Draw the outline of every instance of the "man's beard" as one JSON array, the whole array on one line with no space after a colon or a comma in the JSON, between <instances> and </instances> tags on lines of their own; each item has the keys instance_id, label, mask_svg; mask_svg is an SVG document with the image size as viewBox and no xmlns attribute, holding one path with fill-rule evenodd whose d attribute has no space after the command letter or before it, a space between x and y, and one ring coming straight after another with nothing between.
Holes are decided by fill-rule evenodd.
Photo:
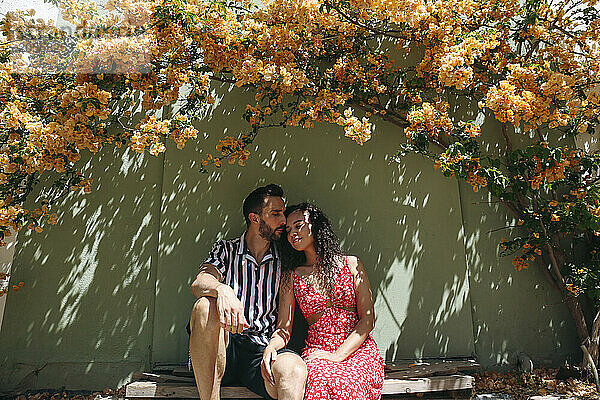
<instances>
[{"instance_id":1,"label":"man's beard","mask_svg":"<svg viewBox=\"0 0 600 400\"><path fill-rule=\"evenodd\" d=\"M280 235L277 234L277 230L275 229L270 228L265 222L265 221L261 219L259 227L259 234L263 239L271 241L275 241L279 239Z\"/></svg>"}]
</instances>

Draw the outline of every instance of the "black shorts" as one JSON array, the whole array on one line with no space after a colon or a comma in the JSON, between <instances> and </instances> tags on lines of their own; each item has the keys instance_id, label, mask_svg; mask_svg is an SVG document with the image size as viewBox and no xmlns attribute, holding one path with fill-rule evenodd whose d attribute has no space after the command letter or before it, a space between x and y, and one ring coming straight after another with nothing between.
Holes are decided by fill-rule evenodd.
<instances>
[{"instance_id":1,"label":"black shorts","mask_svg":"<svg viewBox=\"0 0 600 400\"><path fill-rule=\"evenodd\" d=\"M273 400L268 394L265 387L265 383L262 377L260 367L264 351L266 346L257 344L251 341L247 335L239 334L230 334L228 345L226 351L226 367L222 381L222 386L240 385L244 386L253 392L267 399ZM278 351L278 354L289 352L295 353L294 351L285 348Z\"/></svg>"},{"instance_id":2,"label":"black shorts","mask_svg":"<svg viewBox=\"0 0 600 400\"><path fill-rule=\"evenodd\" d=\"M266 346L257 344L250 340L249 335L239 334L229 334L229 338L228 345L226 349L226 368L221 382L222 386L244 386L253 392L269 400L274 400L266 391L265 383L262 377L260 367L264 351ZM284 348L277 351L278 354L288 352L297 354L295 351L288 348ZM187 329L189 335L190 333L190 324L188 322Z\"/></svg>"}]
</instances>

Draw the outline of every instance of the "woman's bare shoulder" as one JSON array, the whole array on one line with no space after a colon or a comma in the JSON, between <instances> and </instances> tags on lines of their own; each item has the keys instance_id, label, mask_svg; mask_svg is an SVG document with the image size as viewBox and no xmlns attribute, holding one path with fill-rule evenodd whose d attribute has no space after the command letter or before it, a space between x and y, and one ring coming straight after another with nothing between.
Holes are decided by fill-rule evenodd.
<instances>
[{"instance_id":1,"label":"woman's bare shoulder","mask_svg":"<svg viewBox=\"0 0 600 400\"><path fill-rule=\"evenodd\" d=\"M348 255L347 257L346 255L346 261L351 271L354 273L360 269L362 268L362 263L360 259L356 256L352 255Z\"/></svg>"}]
</instances>

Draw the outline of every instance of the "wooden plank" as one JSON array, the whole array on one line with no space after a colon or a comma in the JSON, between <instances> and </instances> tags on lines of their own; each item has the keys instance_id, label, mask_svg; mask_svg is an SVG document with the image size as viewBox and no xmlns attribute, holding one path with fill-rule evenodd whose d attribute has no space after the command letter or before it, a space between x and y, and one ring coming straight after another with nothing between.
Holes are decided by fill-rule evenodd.
<instances>
[{"instance_id":1,"label":"wooden plank","mask_svg":"<svg viewBox=\"0 0 600 400\"><path fill-rule=\"evenodd\" d=\"M173 368L172 374L177 376L190 377L194 377L193 371L192 371L185 367L179 367L174 369Z\"/></svg>"},{"instance_id":2,"label":"wooden plank","mask_svg":"<svg viewBox=\"0 0 600 400\"><path fill-rule=\"evenodd\" d=\"M447 366L451 366L459 368L480 368L480 366L475 359L450 360L446 359L434 359L436 360L416 361L386 362L385 367L388 370L398 371L410 369L416 366L431 366L433 367L441 365Z\"/></svg>"},{"instance_id":3,"label":"wooden plank","mask_svg":"<svg viewBox=\"0 0 600 400\"><path fill-rule=\"evenodd\" d=\"M196 386L187 385L162 383L143 381L131 382L126 387L126 398L136 398L140 397L153 398L177 397L180 398L197 398L199 397Z\"/></svg>"},{"instance_id":4,"label":"wooden plank","mask_svg":"<svg viewBox=\"0 0 600 400\"><path fill-rule=\"evenodd\" d=\"M386 379L384 383L382 394L386 395L395 394L418 393L470 389L473 387L474 379L472 376L464 375L450 375L448 376L439 376L423 378L403 379ZM195 399L199 397L195 386L170 383L146 382L134 382L127 385L126 390L126 398L182 398ZM261 398L244 387L223 387L221 390L221 398L239 398L243 399L250 398Z\"/></svg>"},{"instance_id":5,"label":"wooden plank","mask_svg":"<svg viewBox=\"0 0 600 400\"><path fill-rule=\"evenodd\" d=\"M481 365L474 360L438 360L429 362L399 363L392 363L386 364L386 377L396 379L400 379L422 377L438 374L450 375L465 371L476 371L481 369ZM173 368L172 374L176 376L190 377L193 378L193 372L184 367Z\"/></svg>"},{"instance_id":6,"label":"wooden plank","mask_svg":"<svg viewBox=\"0 0 600 400\"><path fill-rule=\"evenodd\" d=\"M198 392L196 386L188 385L164 383L152 382L132 382L126 386L126 398L174 398L195 399L199 398ZM231 398L250 399L260 399L261 397L243 387L221 387L221 399Z\"/></svg>"},{"instance_id":7,"label":"wooden plank","mask_svg":"<svg viewBox=\"0 0 600 400\"><path fill-rule=\"evenodd\" d=\"M384 382L383 390L382 394L420 393L428 392L456 390L469 389L473 387L474 377L467 375L449 375L447 376L437 376L424 378L402 379L386 379Z\"/></svg>"},{"instance_id":8,"label":"wooden plank","mask_svg":"<svg viewBox=\"0 0 600 400\"><path fill-rule=\"evenodd\" d=\"M443 391L420 393L383 395L380 400L473 400L474 393L474 389L463 389L465 390L447 391Z\"/></svg>"},{"instance_id":9,"label":"wooden plank","mask_svg":"<svg viewBox=\"0 0 600 400\"><path fill-rule=\"evenodd\" d=\"M135 372L132 377L133 380L147 380L155 382L186 382L191 384L195 384L195 379L189 377L169 375L165 374L160 374L141 372Z\"/></svg>"},{"instance_id":10,"label":"wooden plank","mask_svg":"<svg viewBox=\"0 0 600 400\"><path fill-rule=\"evenodd\" d=\"M438 361L430 362L408 363L398 363L386 364L386 377L398 379L429 376L436 374L441 374L448 375L463 371L473 371L481 369L481 365L473 360L466 360L464 361Z\"/></svg>"},{"instance_id":11,"label":"wooden plank","mask_svg":"<svg viewBox=\"0 0 600 400\"><path fill-rule=\"evenodd\" d=\"M244 399L248 398L255 399L262 399L262 397L252 392L244 387L221 387L221 399L229 399L233 398L237 399L239 398Z\"/></svg>"}]
</instances>

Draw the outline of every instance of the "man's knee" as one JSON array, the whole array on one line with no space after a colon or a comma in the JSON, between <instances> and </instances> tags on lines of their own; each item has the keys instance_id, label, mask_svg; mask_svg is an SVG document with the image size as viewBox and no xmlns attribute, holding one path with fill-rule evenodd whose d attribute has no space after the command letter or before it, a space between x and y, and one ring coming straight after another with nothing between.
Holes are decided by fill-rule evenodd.
<instances>
[{"instance_id":1,"label":"man's knee","mask_svg":"<svg viewBox=\"0 0 600 400\"><path fill-rule=\"evenodd\" d=\"M276 379L279 380L293 381L303 385L307 376L307 370L306 363L297 355L293 353L284 353L279 355L273 365L273 373Z\"/></svg>"},{"instance_id":2,"label":"man's knee","mask_svg":"<svg viewBox=\"0 0 600 400\"><path fill-rule=\"evenodd\" d=\"M202 330L220 327L218 314L216 304L216 299L209 297L200 297L195 303L193 307L190 322L192 332L196 329L202 329Z\"/></svg>"}]
</instances>

